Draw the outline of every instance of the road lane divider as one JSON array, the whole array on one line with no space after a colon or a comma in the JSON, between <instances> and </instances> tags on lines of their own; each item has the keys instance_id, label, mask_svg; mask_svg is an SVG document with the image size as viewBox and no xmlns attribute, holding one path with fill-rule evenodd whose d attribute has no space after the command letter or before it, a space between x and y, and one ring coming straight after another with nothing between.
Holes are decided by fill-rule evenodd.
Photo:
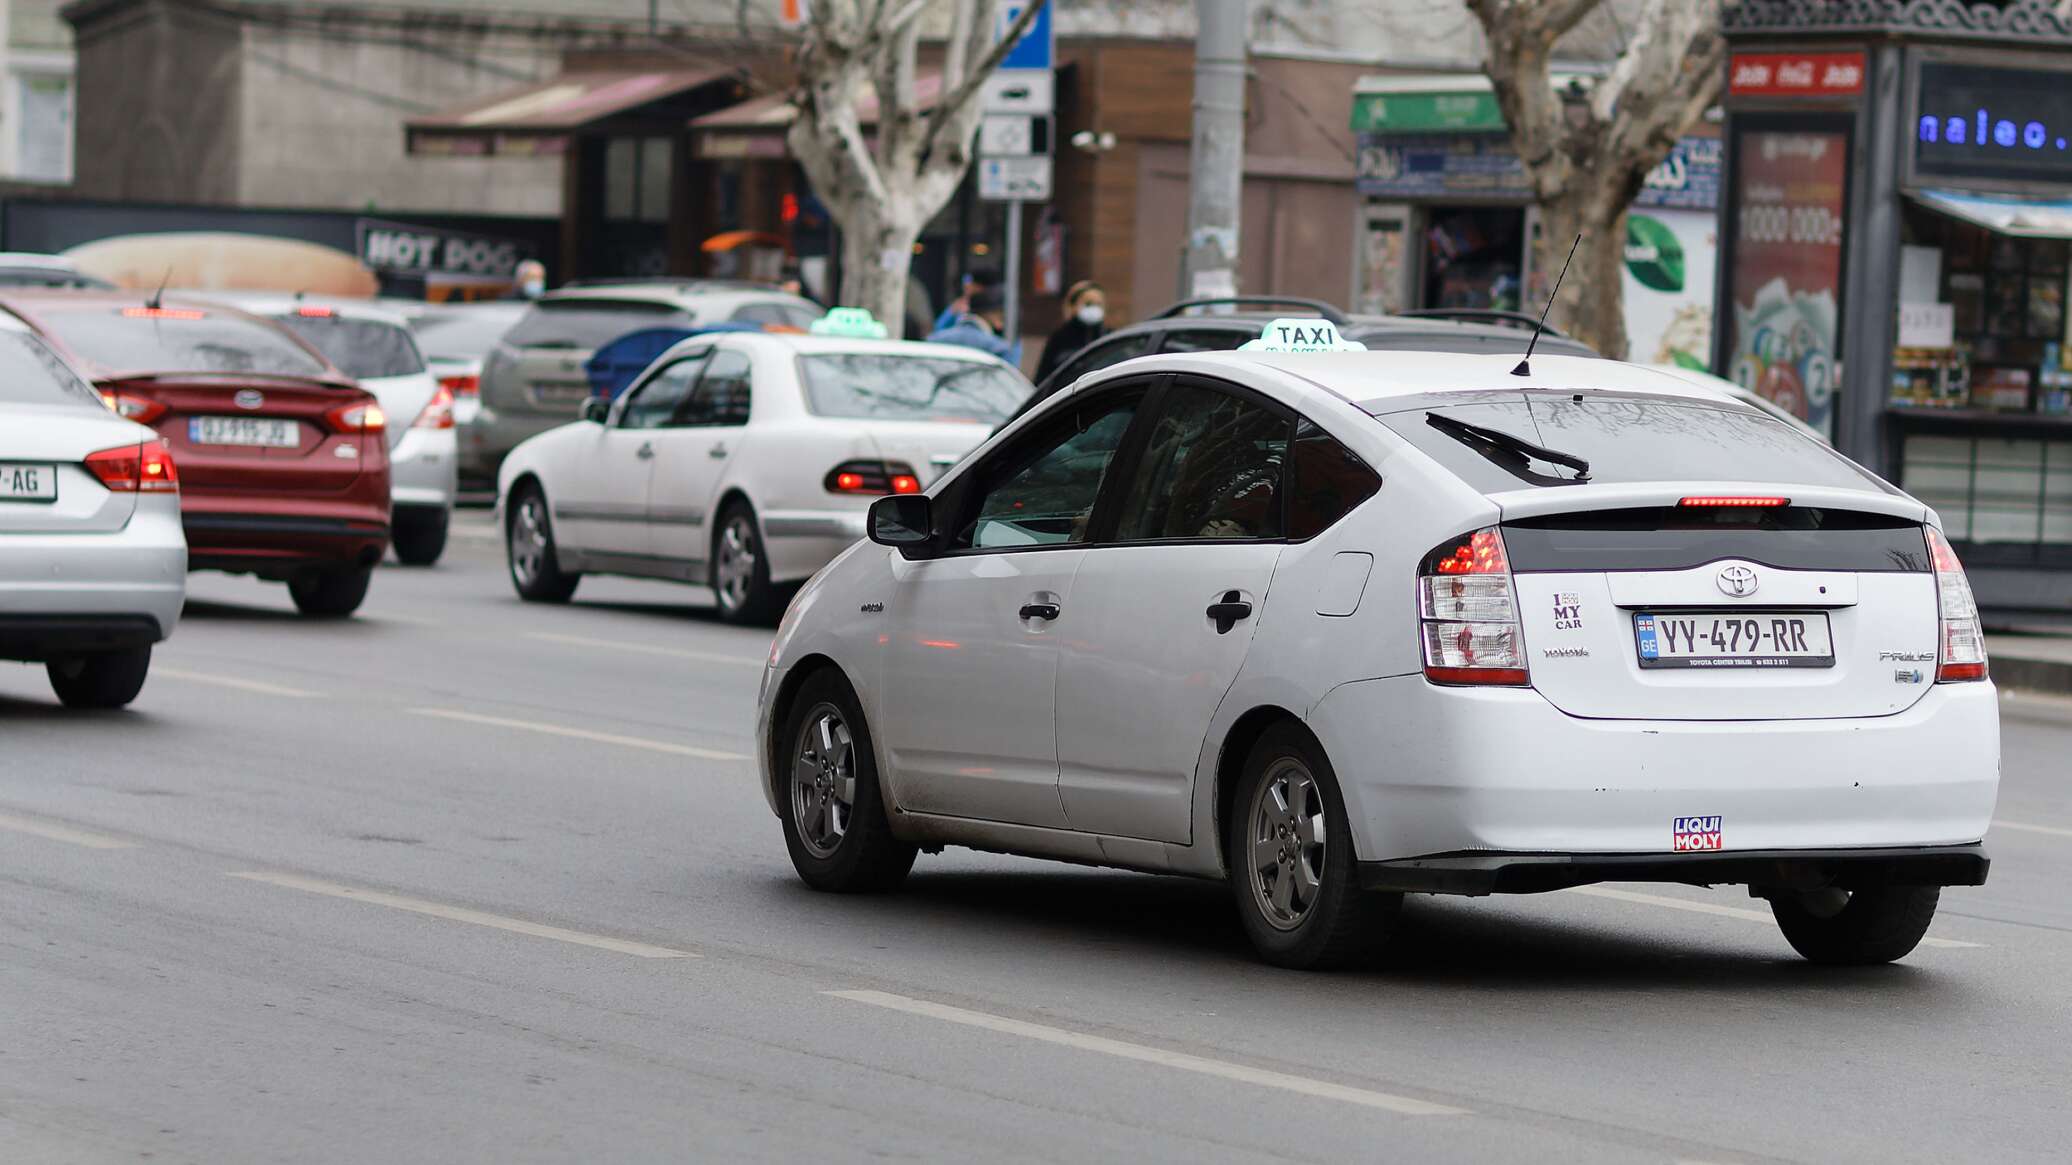
<instances>
[{"instance_id":1,"label":"road lane divider","mask_svg":"<svg viewBox=\"0 0 2072 1165\"><path fill-rule=\"evenodd\" d=\"M271 683L160 666L154 666L150 673L152 677L216 686L239 691L290 698L318 698L321 693Z\"/></svg>"},{"instance_id":2,"label":"road lane divider","mask_svg":"<svg viewBox=\"0 0 2072 1165\"><path fill-rule=\"evenodd\" d=\"M109 850L135 848L134 843L49 822L4 813L0 813L0 829L30 835L92 849Z\"/></svg>"},{"instance_id":3,"label":"road lane divider","mask_svg":"<svg viewBox=\"0 0 2072 1165\"><path fill-rule=\"evenodd\" d=\"M2035 825L1999 819L1990 822L1993 828L2063 837L2072 838L2072 828L2064 828Z\"/></svg>"},{"instance_id":4,"label":"road lane divider","mask_svg":"<svg viewBox=\"0 0 2072 1165\"><path fill-rule=\"evenodd\" d=\"M1735 918L1775 926L1775 917L1770 911L1725 906L1717 904L1623 890L1603 886L1591 885L1569 888L1564 892L1593 897L1662 907L1696 913ZM1958 941L1929 936L1921 939L1921 945L1949 949L1978 949L1986 944Z\"/></svg>"},{"instance_id":5,"label":"road lane divider","mask_svg":"<svg viewBox=\"0 0 2072 1165\"><path fill-rule=\"evenodd\" d=\"M1400 1095L1375 1091L1087 1034L885 992L865 990L822 991L822 994L868 1005L1124 1059L1161 1066L1261 1087L1413 1116L1469 1116L1469 1110Z\"/></svg>"},{"instance_id":6,"label":"road lane divider","mask_svg":"<svg viewBox=\"0 0 2072 1165\"><path fill-rule=\"evenodd\" d=\"M576 931L470 909L293 875L258 871L227 872L227 876L351 901L362 902L423 915L644 958L657 959L700 958L692 952Z\"/></svg>"},{"instance_id":7,"label":"road lane divider","mask_svg":"<svg viewBox=\"0 0 2072 1165\"><path fill-rule=\"evenodd\" d=\"M458 722L530 732L716 761L743 761L753 759L748 754L725 751L564 726L484 715L451 709L420 708L412 710L413 714Z\"/></svg>"},{"instance_id":8,"label":"road lane divider","mask_svg":"<svg viewBox=\"0 0 2072 1165\"><path fill-rule=\"evenodd\" d=\"M767 662L763 656L743 656L695 650L548 632L526 632L526 638L572 646L591 647L706 662L721 663L760 668Z\"/></svg>"}]
</instances>

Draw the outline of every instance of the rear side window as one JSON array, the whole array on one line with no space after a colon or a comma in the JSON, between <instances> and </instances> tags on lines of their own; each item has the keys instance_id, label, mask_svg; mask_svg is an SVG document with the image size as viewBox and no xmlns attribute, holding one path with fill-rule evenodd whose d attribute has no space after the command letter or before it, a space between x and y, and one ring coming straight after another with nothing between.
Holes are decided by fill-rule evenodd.
<instances>
[{"instance_id":1,"label":"rear side window","mask_svg":"<svg viewBox=\"0 0 2072 1165\"><path fill-rule=\"evenodd\" d=\"M592 350L637 329L665 326L691 327L693 314L665 303L636 300L569 299L539 301L523 315L504 337L504 342L514 347Z\"/></svg>"},{"instance_id":2,"label":"rear side window","mask_svg":"<svg viewBox=\"0 0 2072 1165\"><path fill-rule=\"evenodd\" d=\"M1166 393L1124 498L1115 540L1125 542L1161 540L1252 540L1280 538L1282 525L1281 482L1292 426L1287 417L1242 397L1182 381Z\"/></svg>"},{"instance_id":3,"label":"rear side window","mask_svg":"<svg viewBox=\"0 0 2072 1165\"><path fill-rule=\"evenodd\" d=\"M1817 441L1752 408L1670 398L1617 394L1531 393L1514 400L1420 408L1379 416L1384 424L1476 490L1488 493L1538 486L1557 487L1585 479L1579 470L1515 450L1519 441L1588 462L1587 481L1600 484L1712 481L1883 490L1887 487ZM1496 437L1494 441L1478 440L1445 423L1447 419L1476 427Z\"/></svg>"},{"instance_id":4,"label":"rear side window","mask_svg":"<svg viewBox=\"0 0 2072 1165\"><path fill-rule=\"evenodd\" d=\"M1861 572L1927 572L1931 564L1921 523L1884 515L1796 506L1773 509L1647 507L1556 515L1505 522L1504 545L1511 568L1516 571L1582 572L1689 569L1727 558L1743 559L1780 568Z\"/></svg>"},{"instance_id":5,"label":"rear side window","mask_svg":"<svg viewBox=\"0 0 2072 1165\"><path fill-rule=\"evenodd\" d=\"M329 316L304 316L299 314L277 317L279 322L318 350L346 374L357 379L404 376L424 372L424 362L407 328L379 320Z\"/></svg>"},{"instance_id":6,"label":"rear side window","mask_svg":"<svg viewBox=\"0 0 2072 1165\"><path fill-rule=\"evenodd\" d=\"M1154 335L1148 332L1116 338L1098 343L1081 352L1054 375L1048 384L1060 387L1068 385L1087 374L1149 352Z\"/></svg>"},{"instance_id":7,"label":"rear side window","mask_svg":"<svg viewBox=\"0 0 2072 1165\"><path fill-rule=\"evenodd\" d=\"M0 332L0 403L21 404L75 404L102 407L98 394L46 345L34 336L19 332Z\"/></svg>"},{"instance_id":8,"label":"rear side window","mask_svg":"<svg viewBox=\"0 0 2072 1165\"><path fill-rule=\"evenodd\" d=\"M328 373L325 364L277 324L199 308L96 307L82 310L51 310L44 317L48 330L80 357L106 369L130 372L171 373L181 372L232 373L318 377Z\"/></svg>"},{"instance_id":9,"label":"rear side window","mask_svg":"<svg viewBox=\"0 0 2072 1165\"><path fill-rule=\"evenodd\" d=\"M1382 480L1362 459L1305 418L1298 424L1291 453L1292 471L1287 511L1288 538L1299 541L1319 534L1378 491Z\"/></svg>"}]
</instances>

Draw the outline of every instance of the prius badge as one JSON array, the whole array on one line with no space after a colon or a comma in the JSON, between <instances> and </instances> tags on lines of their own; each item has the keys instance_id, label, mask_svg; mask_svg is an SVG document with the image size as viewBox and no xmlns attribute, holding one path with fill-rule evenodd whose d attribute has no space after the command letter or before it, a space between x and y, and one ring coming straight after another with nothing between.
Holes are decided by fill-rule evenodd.
<instances>
[{"instance_id":1,"label":"prius badge","mask_svg":"<svg viewBox=\"0 0 2072 1165\"><path fill-rule=\"evenodd\" d=\"M1745 565L1733 564L1722 569L1717 576L1717 585L1722 592L1732 597L1744 597L1752 594L1758 589L1759 583L1755 570Z\"/></svg>"}]
</instances>

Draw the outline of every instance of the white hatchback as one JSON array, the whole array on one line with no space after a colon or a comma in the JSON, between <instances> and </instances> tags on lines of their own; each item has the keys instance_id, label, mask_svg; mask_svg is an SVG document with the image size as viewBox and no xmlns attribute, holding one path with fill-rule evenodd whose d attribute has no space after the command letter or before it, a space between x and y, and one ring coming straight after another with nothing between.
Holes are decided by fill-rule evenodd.
<instances>
[{"instance_id":1,"label":"white hatchback","mask_svg":"<svg viewBox=\"0 0 2072 1165\"><path fill-rule=\"evenodd\" d=\"M529 601L567 601L584 573L636 575L711 586L722 618L737 622L772 621L788 591L864 535L865 509L879 495L916 493L980 442L1033 391L1022 374L988 354L950 345L822 336L731 332L692 337L668 350L614 401L588 400L583 419L523 441L502 463L497 490L513 585Z\"/></svg>"},{"instance_id":2,"label":"white hatchback","mask_svg":"<svg viewBox=\"0 0 2072 1165\"><path fill-rule=\"evenodd\" d=\"M1748 885L1806 958L1838 964L1895 960L1922 938L1943 885L1980 885L1998 780L1998 717L1978 619L1963 573L1925 505L1766 413L1655 371L1593 359L1472 355L1328 351L1171 355L1131 361L1092 375L1007 428L922 494L875 502L869 537L803 588L782 623L760 691L759 774L799 874L812 886L842 891L897 885L919 849L952 845L1228 880L1247 934L1269 961L1302 967L1336 964L1388 936L1404 893L1532 893L1609 880Z\"/></svg>"}]
</instances>

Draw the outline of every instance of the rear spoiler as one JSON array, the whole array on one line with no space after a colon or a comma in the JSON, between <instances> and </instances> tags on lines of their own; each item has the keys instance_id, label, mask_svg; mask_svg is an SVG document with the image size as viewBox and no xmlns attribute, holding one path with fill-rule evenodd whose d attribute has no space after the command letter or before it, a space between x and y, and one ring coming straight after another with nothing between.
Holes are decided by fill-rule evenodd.
<instances>
[{"instance_id":1,"label":"rear spoiler","mask_svg":"<svg viewBox=\"0 0 2072 1165\"><path fill-rule=\"evenodd\" d=\"M1695 481L1687 482L1614 483L1565 485L1557 489L1533 488L1488 493L1487 498L1499 507L1503 520L1587 511L1674 506L1684 497L1752 495L1788 497L1793 506L1863 512L1935 524L1933 511L1905 493L1790 485L1768 482Z\"/></svg>"},{"instance_id":2,"label":"rear spoiler","mask_svg":"<svg viewBox=\"0 0 2072 1165\"><path fill-rule=\"evenodd\" d=\"M268 384L320 388L344 391L364 391L359 383L347 377L300 376L289 374L196 371L192 372L141 372L111 373L94 377L97 386L129 384L147 385L158 383L193 383L202 384L229 383L260 386Z\"/></svg>"}]
</instances>

